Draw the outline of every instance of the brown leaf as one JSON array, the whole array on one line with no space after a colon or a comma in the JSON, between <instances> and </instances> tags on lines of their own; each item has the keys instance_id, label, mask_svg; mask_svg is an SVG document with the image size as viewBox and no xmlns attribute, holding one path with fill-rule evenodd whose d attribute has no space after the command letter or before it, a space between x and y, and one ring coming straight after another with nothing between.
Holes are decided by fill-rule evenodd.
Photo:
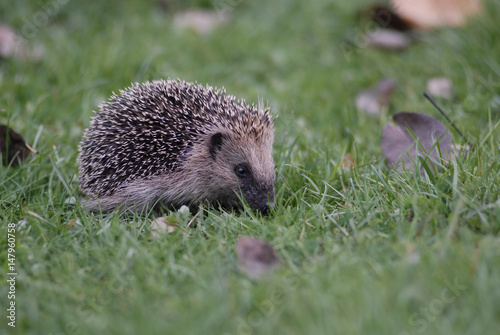
<instances>
[{"instance_id":1,"label":"brown leaf","mask_svg":"<svg viewBox=\"0 0 500 335\"><path fill-rule=\"evenodd\" d=\"M401 112L396 114L392 117L395 124L389 123L385 126L382 132L381 145L383 153L387 160L388 165L392 168L402 171L401 162L409 170L415 169L415 163L418 158L416 156L429 157L431 162L439 168L439 155L438 146L441 153L442 157L446 160L450 158L451 144L451 135L449 131L441 122L426 114L410 112ZM424 148L426 152L422 151L408 131L408 127ZM438 145L435 142L439 141Z\"/></svg>"},{"instance_id":2,"label":"brown leaf","mask_svg":"<svg viewBox=\"0 0 500 335\"><path fill-rule=\"evenodd\" d=\"M24 139L21 135L5 125L0 125L0 152L2 156L2 161L5 166L11 165L12 166L17 166L19 162L25 159L32 153L37 153L37 151L30 146Z\"/></svg>"},{"instance_id":3,"label":"brown leaf","mask_svg":"<svg viewBox=\"0 0 500 335\"><path fill-rule=\"evenodd\" d=\"M392 5L401 18L414 27L422 29L430 29L443 26L461 26L465 24L468 17L476 15L482 11L482 4L480 0L392 0Z\"/></svg>"},{"instance_id":4,"label":"brown leaf","mask_svg":"<svg viewBox=\"0 0 500 335\"><path fill-rule=\"evenodd\" d=\"M175 14L173 23L175 27L182 28L189 28L194 30L199 34L207 34L217 27L225 23L230 19L229 15L220 15L215 11L206 10L198 9L192 9L181 12Z\"/></svg>"},{"instance_id":5,"label":"brown leaf","mask_svg":"<svg viewBox=\"0 0 500 335\"><path fill-rule=\"evenodd\" d=\"M445 160L450 159L451 143L451 135L448 129L440 122L427 114L408 112L402 112L391 116L395 124L388 123L382 131L382 152L387 160L387 164L392 168L396 167L397 171L402 171L402 167L401 163L409 170L415 169L415 163L418 159L417 156L429 157L431 162L439 168L439 151ZM422 151L408 131L408 127L425 149L425 152ZM438 145L435 143L439 141Z\"/></svg>"},{"instance_id":6,"label":"brown leaf","mask_svg":"<svg viewBox=\"0 0 500 335\"><path fill-rule=\"evenodd\" d=\"M373 115L380 114L383 110L387 108L388 104L388 100L397 84L396 80L390 78L386 78L379 81L376 86L365 89L358 93L356 99L356 103L357 109Z\"/></svg>"},{"instance_id":7,"label":"brown leaf","mask_svg":"<svg viewBox=\"0 0 500 335\"><path fill-rule=\"evenodd\" d=\"M248 237L240 237L237 242L236 250L238 258L238 263L241 270L251 278L259 278L265 275L280 264L280 260L271 244L256 238Z\"/></svg>"},{"instance_id":8,"label":"brown leaf","mask_svg":"<svg viewBox=\"0 0 500 335\"><path fill-rule=\"evenodd\" d=\"M452 83L450 79L446 78L432 78L427 81L427 83L426 87L428 92L432 95L438 97L442 97L448 99L452 98L451 97L452 91Z\"/></svg>"}]
</instances>

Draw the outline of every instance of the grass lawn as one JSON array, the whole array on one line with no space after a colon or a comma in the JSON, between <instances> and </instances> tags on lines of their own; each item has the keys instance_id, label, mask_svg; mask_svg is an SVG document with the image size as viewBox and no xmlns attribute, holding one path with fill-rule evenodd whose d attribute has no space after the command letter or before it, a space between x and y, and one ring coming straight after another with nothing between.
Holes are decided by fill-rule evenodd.
<instances>
[{"instance_id":1,"label":"grass lawn","mask_svg":"<svg viewBox=\"0 0 500 335\"><path fill-rule=\"evenodd\" d=\"M231 22L206 35L173 27L173 11L189 8L191 4L173 1L165 12L156 1L86 1L51 0L1 2L0 19L26 37L30 48L44 48L40 60L0 59L0 121L18 131L40 152L16 168L0 167L0 273L0 334L393 334L498 334L500 327L500 50L499 1L486 0L484 13L462 28L445 28L419 36L419 41L400 53L367 48L361 39L372 26L356 14L368 1L225 1L197 1L233 15ZM192 216L179 216L179 228L154 240L149 225L153 218L90 214L72 200L82 198L77 185L77 145L98 104L131 82L174 77L225 88L231 94L251 102L265 101L277 117L274 152L277 173L275 213L265 219L246 211L237 215L206 208L195 219L196 227L186 227ZM422 94L430 77L448 77L454 84L452 100L436 100L477 147L465 158L460 158L433 176L390 171L380 150L380 134L391 115L399 111L419 111L445 121ZM259 280L249 279L238 269L234 242L241 236L252 236L271 242L283 263L280 269ZM399 82L386 111L375 117L356 110L356 93L388 76ZM15 299L9 299L7 229L11 223L17 226L15 254L16 284ZM16 328L8 326L7 308L15 300ZM342 167L346 154L352 155L354 167ZM464 143L453 130L456 143Z\"/></svg>"}]
</instances>

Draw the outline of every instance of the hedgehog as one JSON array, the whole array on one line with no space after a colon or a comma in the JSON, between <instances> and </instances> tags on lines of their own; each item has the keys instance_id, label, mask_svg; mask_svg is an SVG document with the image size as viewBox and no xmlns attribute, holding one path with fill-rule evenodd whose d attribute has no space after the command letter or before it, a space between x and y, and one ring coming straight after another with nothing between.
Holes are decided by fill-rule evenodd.
<instances>
[{"instance_id":1,"label":"hedgehog","mask_svg":"<svg viewBox=\"0 0 500 335\"><path fill-rule=\"evenodd\" d=\"M240 210L245 202L253 209L265 215L269 214L275 199L274 187L275 177L273 156L274 120L268 108L246 104L244 100L236 100L234 96L227 95L225 90L183 81L176 79L137 83L111 96L109 100L99 105L100 112L95 113L79 144L79 186L85 197L83 204L85 209L95 212L109 212L116 210L139 212L164 204L171 208L178 208L185 205L194 211L200 203L222 209Z\"/></svg>"}]
</instances>

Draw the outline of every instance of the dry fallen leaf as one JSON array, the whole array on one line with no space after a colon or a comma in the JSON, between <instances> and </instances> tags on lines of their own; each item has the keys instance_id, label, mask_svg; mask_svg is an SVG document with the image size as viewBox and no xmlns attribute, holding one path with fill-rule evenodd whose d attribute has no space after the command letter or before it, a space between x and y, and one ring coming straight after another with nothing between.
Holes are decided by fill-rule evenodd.
<instances>
[{"instance_id":1,"label":"dry fallen leaf","mask_svg":"<svg viewBox=\"0 0 500 335\"><path fill-rule=\"evenodd\" d=\"M483 8L480 0L392 0L392 5L396 13L409 24L417 28L424 29L430 29L443 26L460 26L466 23L467 18L479 14Z\"/></svg>"},{"instance_id":2,"label":"dry fallen leaf","mask_svg":"<svg viewBox=\"0 0 500 335\"><path fill-rule=\"evenodd\" d=\"M386 78L379 81L376 86L365 89L358 93L356 99L356 103L357 109L373 115L380 114L383 110L387 108L389 98L397 84L396 80L390 78Z\"/></svg>"},{"instance_id":3,"label":"dry fallen leaf","mask_svg":"<svg viewBox=\"0 0 500 335\"><path fill-rule=\"evenodd\" d=\"M32 153L37 153L37 151L30 146L24 139L21 135L5 125L0 125L0 153L2 156L2 161L5 166L11 165L12 166L17 166L19 162L25 159Z\"/></svg>"},{"instance_id":4,"label":"dry fallen leaf","mask_svg":"<svg viewBox=\"0 0 500 335\"><path fill-rule=\"evenodd\" d=\"M418 160L417 155L425 158L429 157L432 163L439 168L439 152L441 152L442 158L446 160L450 159L451 143L451 134L447 128L440 122L434 118L426 114L410 112L401 112L394 115L392 118L395 124L389 123L383 128L381 141L382 151L387 160L388 165L392 168L402 171L402 163L409 170L415 169L415 164ZM407 130L409 129L415 135L426 152L422 152L421 148Z\"/></svg>"},{"instance_id":5,"label":"dry fallen leaf","mask_svg":"<svg viewBox=\"0 0 500 335\"><path fill-rule=\"evenodd\" d=\"M428 92L432 95L438 97L442 97L448 99L452 98L451 97L452 91L452 83L450 79L446 78L432 78L427 81L427 83L426 87Z\"/></svg>"},{"instance_id":6,"label":"dry fallen leaf","mask_svg":"<svg viewBox=\"0 0 500 335\"><path fill-rule=\"evenodd\" d=\"M413 42L413 38L406 33L395 30L377 28L366 33L365 40L368 46L374 47L387 50L402 50L406 48Z\"/></svg>"},{"instance_id":7,"label":"dry fallen leaf","mask_svg":"<svg viewBox=\"0 0 500 335\"><path fill-rule=\"evenodd\" d=\"M207 34L217 27L226 23L230 18L229 14L224 15L220 15L215 11L206 10L198 9L193 9L185 11L176 13L174 17L173 23L175 27L182 28L191 28L199 34Z\"/></svg>"},{"instance_id":8,"label":"dry fallen leaf","mask_svg":"<svg viewBox=\"0 0 500 335\"><path fill-rule=\"evenodd\" d=\"M271 244L256 238L248 237L240 237L237 242L236 250L238 258L238 263L241 270L251 278L259 278L270 272L271 270L280 265L280 260Z\"/></svg>"}]
</instances>

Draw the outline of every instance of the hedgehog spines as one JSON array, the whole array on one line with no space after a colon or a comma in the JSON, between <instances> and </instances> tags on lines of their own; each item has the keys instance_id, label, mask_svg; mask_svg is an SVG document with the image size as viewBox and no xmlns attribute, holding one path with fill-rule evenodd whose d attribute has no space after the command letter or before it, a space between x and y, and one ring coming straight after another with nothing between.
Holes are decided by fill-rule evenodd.
<instances>
[{"instance_id":1,"label":"hedgehog spines","mask_svg":"<svg viewBox=\"0 0 500 335\"><path fill-rule=\"evenodd\" d=\"M126 193L128 198L134 198L132 184L137 191L139 181L156 180L158 175L162 181L174 185L169 189L155 191L169 202L175 192L179 193L179 199L190 198L182 190L172 191L178 183L174 173L183 171L195 150L205 151L205 144L213 134L224 133L231 134L232 142L249 152L253 150L264 150L265 154L252 154L253 159L257 157L266 157L265 169L256 167L255 171L273 170L272 151L273 125L274 121L269 112L269 108L261 108L261 104L248 106L244 99L238 100L233 96L227 94L224 88L219 89L179 80L158 80L141 84L135 83L118 94L113 93L109 100L99 105L100 111L94 115L79 147L80 179L80 188L90 198L108 197L108 203L118 202ZM259 174L259 178L274 179L274 171ZM221 167L220 173L230 176L232 169ZM203 185L203 180L193 172L192 178L196 178L199 185ZM192 171L201 171L205 166L199 166ZM202 158L196 164L205 165ZM224 191L219 193L229 197ZM154 183L147 187L155 188ZM251 162L258 165L263 162ZM210 179L210 174L204 177ZM229 156L225 159L233 160Z\"/></svg>"}]
</instances>

